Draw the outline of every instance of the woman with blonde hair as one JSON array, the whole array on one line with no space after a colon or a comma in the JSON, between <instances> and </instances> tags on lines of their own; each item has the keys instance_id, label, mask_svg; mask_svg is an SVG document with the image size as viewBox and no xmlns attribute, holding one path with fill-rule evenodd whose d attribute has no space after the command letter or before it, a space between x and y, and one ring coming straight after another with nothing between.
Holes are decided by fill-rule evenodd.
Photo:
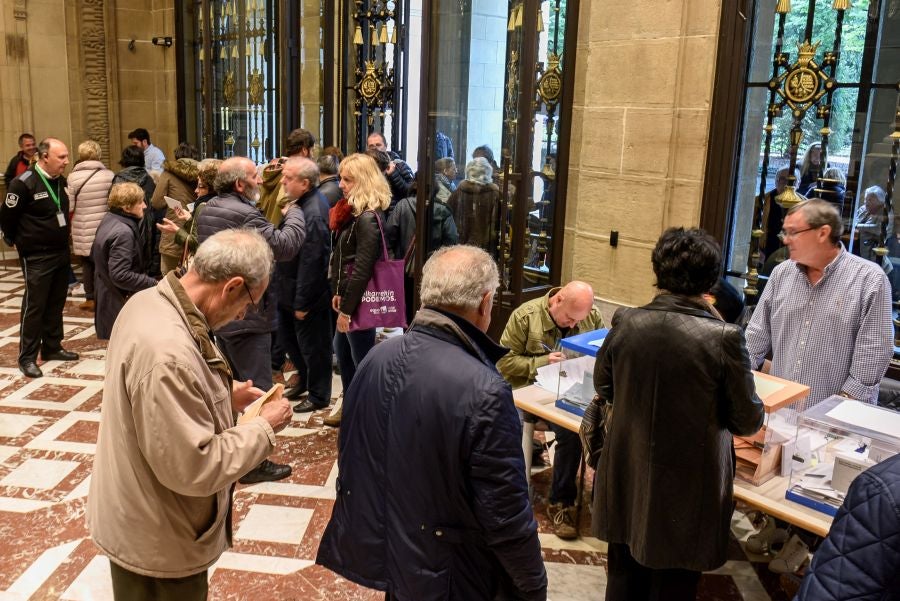
<instances>
[{"instance_id":1,"label":"woman with blonde hair","mask_svg":"<svg viewBox=\"0 0 900 601\"><path fill-rule=\"evenodd\" d=\"M146 256L140 226L146 207L144 191L137 183L128 182L112 185L108 201L109 211L104 217L97 230L92 249L92 257L96 265L95 280L97 293L95 319L96 336L100 340L108 340L118 314L129 297L136 292L156 285L156 279L146 275Z\"/></svg>"},{"instance_id":2,"label":"woman with blonde hair","mask_svg":"<svg viewBox=\"0 0 900 601\"><path fill-rule=\"evenodd\" d=\"M383 229L384 211L390 206L391 192L388 183L372 157L359 153L346 157L340 164L340 188L344 196L331 211L330 226L336 237L330 262L331 285L333 294L332 307L338 313L333 347L340 367L343 390L347 390L355 373L356 368L375 343L375 328L351 331L351 317L359 305L374 270L375 263L383 253ZM338 413L325 421L329 425L338 425L340 417ZM403 291L394 291L402 297Z\"/></svg>"},{"instance_id":3,"label":"woman with blonde hair","mask_svg":"<svg viewBox=\"0 0 900 601\"><path fill-rule=\"evenodd\" d=\"M821 163L821 143L815 141L807 149L802 159L800 169L800 179L795 188L798 193L808 198L812 190L816 187L817 181L823 171Z\"/></svg>"},{"instance_id":4,"label":"woman with blonde hair","mask_svg":"<svg viewBox=\"0 0 900 601\"><path fill-rule=\"evenodd\" d=\"M85 296L86 300L79 305L79 309L90 311L95 310L94 265L89 254L99 225L107 212L107 197L115 174L101 162L102 154L100 145L91 139L79 144L77 162L67 180L66 190L72 211L71 228L73 254L81 258Z\"/></svg>"}]
</instances>

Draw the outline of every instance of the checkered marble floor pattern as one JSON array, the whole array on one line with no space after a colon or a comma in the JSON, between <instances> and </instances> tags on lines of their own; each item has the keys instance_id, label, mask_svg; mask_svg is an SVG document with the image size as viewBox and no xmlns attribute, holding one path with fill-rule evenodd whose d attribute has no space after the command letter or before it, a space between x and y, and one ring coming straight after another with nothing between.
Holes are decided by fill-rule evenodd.
<instances>
[{"instance_id":1,"label":"checkered marble floor pattern","mask_svg":"<svg viewBox=\"0 0 900 601\"><path fill-rule=\"evenodd\" d=\"M46 377L34 380L23 378L16 367L20 305L24 284L16 264L0 265L0 600L33 600L100 601L112 599L108 562L91 542L83 520L99 423L106 343L95 338L92 315L77 308L82 298L69 296L65 311L65 348L80 353L80 360L72 362L51 361L40 365ZM337 431L323 426L326 411L296 415L292 424L278 435L279 445L273 460L293 466L292 476L279 482L237 487L234 509L235 544L210 571L210 598L214 600L382 600L382 593L359 587L314 564L316 551L335 497ZM546 514L546 496L551 478L547 469L533 473L536 515L550 584L549 598L555 601L601 600L605 595L605 544L588 536L568 543L555 537ZM702 578L700 600L782 601L788 599L762 563L750 562L735 539L732 559L721 569ZM735 513L734 533L745 538L751 531L741 513ZM581 521L582 532L588 531L590 518L586 510Z\"/></svg>"}]
</instances>

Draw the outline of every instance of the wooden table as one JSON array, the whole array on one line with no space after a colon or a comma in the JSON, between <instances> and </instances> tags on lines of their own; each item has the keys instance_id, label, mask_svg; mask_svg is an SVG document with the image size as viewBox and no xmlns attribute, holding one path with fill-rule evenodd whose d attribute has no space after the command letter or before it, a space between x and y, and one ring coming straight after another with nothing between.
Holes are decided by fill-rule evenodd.
<instances>
[{"instance_id":1,"label":"wooden table","mask_svg":"<svg viewBox=\"0 0 900 601\"><path fill-rule=\"evenodd\" d=\"M820 536L825 536L831 527L832 517L786 499L785 495L788 479L784 477L776 477L757 487L736 479L734 485L734 497L750 506ZM514 390L514 400L517 408L577 433L580 427L581 418L573 413L555 407L556 395L535 385ZM526 475L530 477L534 423L524 422L522 443L526 466ZM755 377L771 380L772 377L754 372ZM804 391L791 387L790 396ZM782 397L776 404L780 405L786 400Z\"/></svg>"}]
</instances>

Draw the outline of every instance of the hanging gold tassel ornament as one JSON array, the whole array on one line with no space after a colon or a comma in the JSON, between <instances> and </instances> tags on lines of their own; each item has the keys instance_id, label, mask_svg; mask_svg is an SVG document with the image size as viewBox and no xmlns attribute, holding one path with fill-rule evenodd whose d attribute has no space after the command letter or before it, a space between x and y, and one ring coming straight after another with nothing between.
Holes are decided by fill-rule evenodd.
<instances>
[{"instance_id":1,"label":"hanging gold tassel ornament","mask_svg":"<svg viewBox=\"0 0 900 601\"><path fill-rule=\"evenodd\" d=\"M392 30L391 39L391 43L395 45L397 44L398 39L397 28L398 30L398 26L395 22L393 29Z\"/></svg>"},{"instance_id":2,"label":"hanging gold tassel ornament","mask_svg":"<svg viewBox=\"0 0 900 601\"><path fill-rule=\"evenodd\" d=\"M353 43L356 45L363 45L363 39L361 31L361 26L357 25L354 32Z\"/></svg>"},{"instance_id":3,"label":"hanging gold tassel ornament","mask_svg":"<svg viewBox=\"0 0 900 601\"><path fill-rule=\"evenodd\" d=\"M522 27L523 23L523 18L524 6L521 5L517 7L516 14L515 26L517 29Z\"/></svg>"},{"instance_id":4,"label":"hanging gold tassel ornament","mask_svg":"<svg viewBox=\"0 0 900 601\"><path fill-rule=\"evenodd\" d=\"M515 30L515 16L517 11L517 7L514 7L510 13L508 22L508 26L507 30L511 32Z\"/></svg>"},{"instance_id":5,"label":"hanging gold tassel ornament","mask_svg":"<svg viewBox=\"0 0 900 601\"><path fill-rule=\"evenodd\" d=\"M834 0L833 5L833 9L839 11L845 11L849 9L851 5L849 0Z\"/></svg>"},{"instance_id":6,"label":"hanging gold tassel ornament","mask_svg":"<svg viewBox=\"0 0 900 601\"><path fill-rule=\"evenodd\" d=\"M537 33L542 33L544 30L543 14L541 10L539 8L537 18L537 28L536 26Z\"/></svg>"},{"instance_id":7,"label":"hanging gold tassel ornament","mask_svg":"<svg viewBox=\"0 0 900 601\"><path fill-rule=\"evenodd\" d=\"M371 44L373 48L377 48L378 43L378 39L377 32L374 25L369 25L370 32L370 36Z\"/></svg>"},{"instance_id":8,"label":"hanging gold tassel ornament","mask_svg":"<svg viewBox=\"0 0 900 601\"><path fill-rule=\"evenodd\" d=\"M790 0L778 0L775 10L776 14L788 14L791 10L791 5Z\"/></svg>"},{"instance_id":9,"label":"hanging gold tassel ornament","mask_svg":"<svg viewBox=\"0 0 900 601\"><path fill-rule=\"evenodd\" d=\"M386 44L388 43L388 39L387 28L386 24L382 24L380 29L380 33L379 40L381 44Z\"/></svg>"}]
</instances>

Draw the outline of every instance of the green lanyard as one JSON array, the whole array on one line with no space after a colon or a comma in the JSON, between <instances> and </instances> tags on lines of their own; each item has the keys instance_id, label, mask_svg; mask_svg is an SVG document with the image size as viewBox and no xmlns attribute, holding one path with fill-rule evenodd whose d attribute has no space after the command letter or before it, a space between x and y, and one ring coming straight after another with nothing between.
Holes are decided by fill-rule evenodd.
<instances>
[{"instance_id":1,"label":"green lanyard","mask_svg":"<svg viewBox=\"0 0 900 601\"><path fill-rule=\"evenodd\" d=\"M60 202L58 198L59 180L56 181L57 187L56 193L50 186L48 181L45 177L41 169L36 166L35 170L38 174L42 180L52 199L57 207L59 213L61 210Z\"/></svg>"}]
</instances>

